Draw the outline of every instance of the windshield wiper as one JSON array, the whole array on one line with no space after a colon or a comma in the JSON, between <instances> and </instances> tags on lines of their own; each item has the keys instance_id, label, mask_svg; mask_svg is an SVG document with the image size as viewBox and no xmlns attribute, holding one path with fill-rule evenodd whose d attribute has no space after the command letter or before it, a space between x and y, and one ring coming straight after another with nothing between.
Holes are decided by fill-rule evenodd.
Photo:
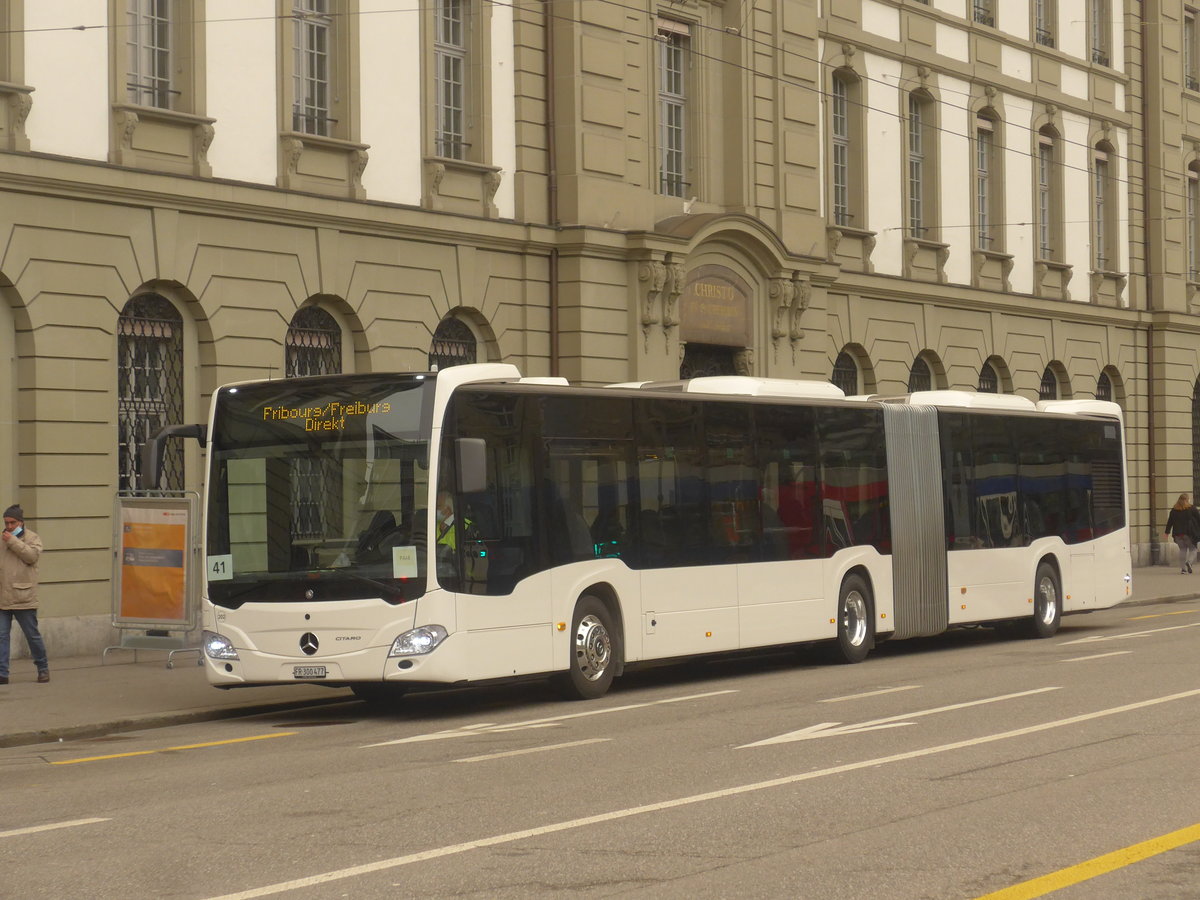
<instances>
[{"instance_id":1,"label":"windshield wiper","mask_svg":"<svg viewBox=\"0 0 1200 900\"><path fill-rule=\"evenodd\" d=\"M333 574L342 576L352 580L378 588L394 596L404 596L405 592L400 588L375 579L369 578L343 568L310 568L305 571L310 573Z\"/></svg>"}]
</instances>

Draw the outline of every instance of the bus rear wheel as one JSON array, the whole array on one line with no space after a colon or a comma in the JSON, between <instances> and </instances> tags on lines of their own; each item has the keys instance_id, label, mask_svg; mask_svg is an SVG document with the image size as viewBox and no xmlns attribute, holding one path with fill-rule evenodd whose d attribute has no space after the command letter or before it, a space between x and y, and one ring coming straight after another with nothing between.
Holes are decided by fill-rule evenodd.
<instances>
[{"instance_id":1,"label":"bus rear wheel","mask_svg":"<svg viewBox=\"0 0 1200 900\"><path fill-rule=\"evenodd\" d=\"M1053 566L1044 562L1038 566L1035 578L1034 603L1034 615L1028 625L1028 633L1032 638L1050 638L1058 632L1062 614L1061 591L1057 574Z\"/></svg>"},{"instance_id":2,"label":"bus rear wheel","mask_svg":"<svg viewBox=\"0 0 1200 900\"><path fill-rule=\"evenodd\" d=\"M846 663L858 663L865 660L874 642L874 622L871 594L866 582L860 575L850 575L843 582L839 596L837 637L833 650L835 661Z\"/></svg>"},{"instance_id":3,"label":"bus rear wheel","mask_svg":"<svg viewBox=\"0 0 1200 900\"><path fill-rule=\"evenodd\" d=\"M595 699L604 695L611 686L616 670L618 643L608 608L594 595L584 595L577 602L573 616L571 634L570 659L567 672L557 678L557 686L567 699Z\"/></svg>"}]
</instances>

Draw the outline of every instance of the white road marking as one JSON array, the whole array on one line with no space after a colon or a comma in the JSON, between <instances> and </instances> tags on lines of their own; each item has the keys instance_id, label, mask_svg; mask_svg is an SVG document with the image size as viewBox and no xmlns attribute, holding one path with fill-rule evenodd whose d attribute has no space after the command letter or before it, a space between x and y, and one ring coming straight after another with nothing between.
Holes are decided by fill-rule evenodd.
<instances>
[{"instance_id":1,"label":"white road marking","mask_svg":"<svg viewBox=\"0 0 1200 900\"><path fill-rule=\"evenodd\" d=\"M1089 656L1072 658L1062 660L1062 662L1070 662L1087 661L1105 658L1114 656L1131 654L1134 651L1114 651L1110 652L1098 654Z\"/></svg>"},{"instance_id":2,"label":"white road marking","mask_svg":"<svg viewBox=\"0 0 1200 900\"><path fill-rule=\"evenodd\" d=\"M459 763L486 761L506 757L511 757L558 749L562 749L609 741L609 738L595 738L562 743L494 753L453 760Z\"/></svg>"},{"instance_id":3,"label":"white road marking","mask_svg":"<svg viewBox=\"0 0 1200 900\"><path fill-rule=\"evenodd\" d=\"M419 862L461 854L476 849L507 844L534 837L563 832L655 812L659 812L846 773L1011 739L1119 714L1161 704L1200 696L1200 688L1026 727L964 740L738 786L594 815L436 848L221 896L210 900L247 900L387 870Z\"/></svg>"},{"instance_id":4,"label":"white road marking","mask_svg":"<svg viewBox=\"0 0 1200 900\"><path fill-rule=\"evenodd\" d=\"M767 739L739 746L735 749L750 748L822 737L838 736L914 724L905 720L1027 696L1038 694L1060 689L1052 686L956 704L878 719L856 724L843 726L836 722L823 723Z\"/></svg>"},{"instance_id":5,"label":"white road marking","mask_svg":"<svg viewBox=\"0 0 1200 900\"><path fill-rule=\"evenodd\" d=\"M883 695L896 692L917 689L921 686L915 685L905 685L856 694L824 699L818 702L825 703L832 703Z\"/></svg>"},{"instance_id":6,"label":"white road marking","mask_svg":"<svg viewBox=\"0 0 1200 900\"><path fill-rule=\"evenodd\" d=\"M111 821L111 818L86 818L17 829L0 832L0 838L11 837L48 831Z\"/></svg>"},{"instance_id":7,"label":"white road marking","mask_svg":"<svg viewBox=\"0 0 1200 900\"><path fill-rule=\"evenodd\" d=\"M419 735L367 745L359 749L365 749L407 743L431 741L470 736L487 733L496 733L533 728L551 727L568 720L622 711L646 708L658 705L688 701L723 695L738 692L735 690L723 690L641 703L599 709L508 724L477 724L449 730Z\"/></svg>"},{"instance_id":8,"label":"white road marking","mask_svg":"<svg viewBox=\"0 0 1200 900\"><path fill-rule=\"evenodd\" d=\"M1093 635L1070 641L1063 642L1060 646L1082 643L1088 643L1150 636L1158 633L1188 628L1200 627L1200 623L1191 623L1183 625L1167 627L1138 632L1129 632L1111 635Z\"/></svg>"}]
</instances>

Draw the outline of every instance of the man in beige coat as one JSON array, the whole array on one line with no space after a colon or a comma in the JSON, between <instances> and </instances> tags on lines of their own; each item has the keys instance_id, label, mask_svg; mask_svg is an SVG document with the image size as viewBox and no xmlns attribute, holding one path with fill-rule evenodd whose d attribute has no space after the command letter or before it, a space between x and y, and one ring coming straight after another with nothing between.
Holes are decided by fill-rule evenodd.
<instances>
[{"instance_id":1,"label":"man in beige coat","mask_svg":"<svg viewBox=\"0 0 1200 900\"><path fill-rule=\"evenodd\" d=\"M40 684L49 682L48 660L44 641L38 629L37 616L38 563L43 547L40 536L24 527L24 512L18 504L7 508L3 513L4 530L0 535L0 599L0 685L8 684L11 627L14 618L25 636L38 673L37 680Z\"/></svg>"}]
</instances>

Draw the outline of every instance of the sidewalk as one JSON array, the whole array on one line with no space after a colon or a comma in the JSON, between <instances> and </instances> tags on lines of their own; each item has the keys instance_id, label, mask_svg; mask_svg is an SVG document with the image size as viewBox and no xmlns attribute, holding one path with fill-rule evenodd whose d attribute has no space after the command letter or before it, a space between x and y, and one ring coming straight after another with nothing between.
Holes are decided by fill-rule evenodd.
<instances>
[{"instance_id":1,"label":"sidewalk","mask_svg":"<svg viewBox=\"0 0 1200 900\"><path fill-rule=\"evenodd\" d=\"M173 669L166 669L166 651L138 650L136 663L132 650L111 651L103 663L99 656L51 659L51 683L35 684L36 672L29 658L13 659L9 685L0 687L0 747L95 737L107 734L230 717L353 699L349 689L333 689L310 685L283 685L222 691L209 685L194 653L176 653ZM1135 568L1132 594L1126 605L1200 599L1200 569L1195 576L1181 576L1173 566Z\"/></svg>"}]
</instances>

